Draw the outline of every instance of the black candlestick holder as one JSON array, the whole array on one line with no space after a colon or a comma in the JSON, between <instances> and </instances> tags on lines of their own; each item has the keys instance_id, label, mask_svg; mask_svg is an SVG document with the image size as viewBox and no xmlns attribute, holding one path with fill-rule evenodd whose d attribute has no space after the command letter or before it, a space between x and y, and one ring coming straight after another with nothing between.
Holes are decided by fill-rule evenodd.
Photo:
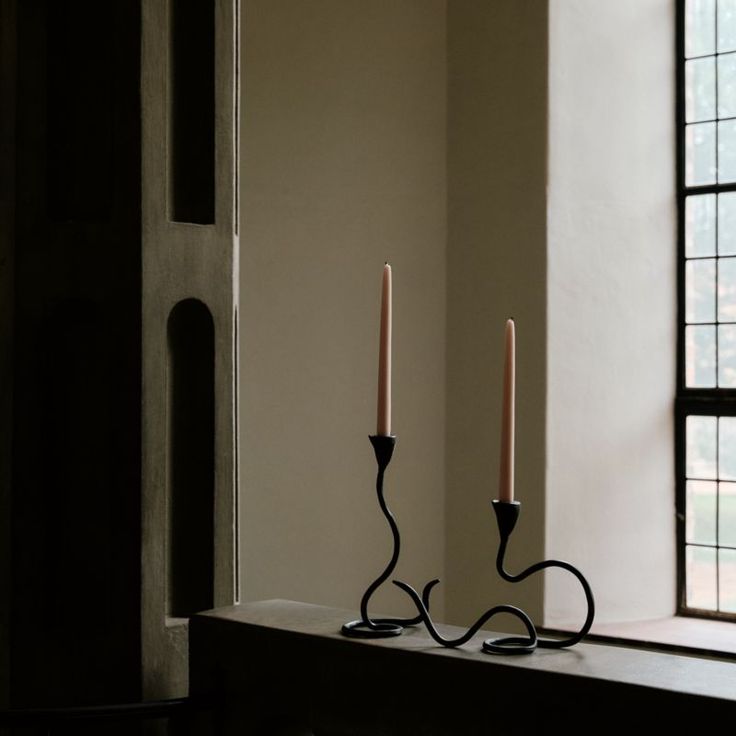
<instances>
[{"instance_id":1,"label":"black candlestick holder","mask_svg":"<svg viewBox=\"0 0 736 736\"><path fill-rule=\"evenodd\" d=\"M412 598L432 638L444 647L456 647L465 643L494 615L504 612L516 616L526 627L528 637L507 637L484 640L482 647L483 651L489 653L514 654L524 654L533 652L537 647L553 649L574 646L590 631L595 613L595 605L592 591L588 582L579 570L569 563L557 560L547 560L532 565L515 576L504 569L504 559L510 536L516 525L520 512L520 502L503 502L494 500L492 504L496 516L500 538L498 553L496 559L496 570L505 581L516 583L524 580L531 575L547 568L555 567L563 569L573 574L582 586L587 601L587 615L582 628L575 634L567 638L559 639L543 639L538 637L536 629L527 614L520 609L509 605L497 605L485 612L465 634L455 639L444 638L437 630L430 616L428 603L430 590L440 581L435 579L426 585L422 597L410 586L400 581L393 582Z\"/></svg>"},{"instance_id":2,"label":"black candlestick holder","mask_svg":"<svg viewBox=\"0 0 736 736\"><path fill-rule=\"evenodd\" d=\"M584 624L576 634L564 639L538 639L537 645L541 648L563 648L575 645L590 631L595 615L595 605L592 590L587 580L579 570L569 563L558 560L548 560L533 564L515 576L504 569L504 558L510 536L517 523L520 512L520 502L505 502L494 500L492 504L496 515L500 537L500 542L496 562L496 568L499 574L504 580L514 583L521 582L531 575L542 570L555 567L568 571L576 577L582 586L585 595L587 606L587 614ZM487 651L494 651L486 648L494 643L486 640L483 647Z\"/></svg>"},{"instance_id":3,"label":"black candlestick holder","mask_svg":"<svg viewBox=\"0 0 736 736\"><path fill-rule=\"evenodd\" d=\"M376 490L380 507L389 524L393 538L393 550L391 558L385 570L368 587L361 600L360 609L361 618L343 625L341 631L343 635L355 638L381 638L401 635L404 627L419 624L423 619L419 615L413 618L383 618L371 619L368 613L368 604L372 595L391 575L398 561L400 550L400 533L394 517L385 501L383 485L385 471L392 457L396 442L396 436L373 435L368 437L374 449L378 467L376 482ZM425 588L420 602L424 605L426 611L429 607L429 591L434 583L430 583Z\"/></svg>"}]
</instances>

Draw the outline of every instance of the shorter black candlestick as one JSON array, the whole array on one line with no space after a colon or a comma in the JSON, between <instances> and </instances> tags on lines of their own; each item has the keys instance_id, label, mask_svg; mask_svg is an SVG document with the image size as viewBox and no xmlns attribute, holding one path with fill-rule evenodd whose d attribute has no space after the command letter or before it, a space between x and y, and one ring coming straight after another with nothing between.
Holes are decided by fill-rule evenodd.
<instances>
[{"instance_id":1,"label":"shorter black candlestick","mask_svg":"<svg viewBox=\"0 0 736 736\"><path fill-rule=\"evenodd\" d=\"M504 580L514 583L521 582L531 575L545 569L555 567L563 569L573 574L581 584L585 595L587 606L587 614L584 624L578 632L570 637L562 639L539 639L537 645L541 648L562 648L571 646L579 642L590 631L595 615L595 605L592 590L587 580L579 570L569 563L557 560L547 560L532 565L515 576L504 569L504 559L510 535L515 527L520 513L520 504L516 502L505 502L494 500L492 504L496 515L500 538L500 542L496 562L496 568L499 574ZM502 644L502 640L487 640L483 646L485 651L497 651L498 645Z\"/></svg>"},{"instance_id":2,"label":"shorter black candlestick","mask_svg":"<svg viewBox=\"0 0 736 736\"><path fill-rule=\"evenodd\" d=\"M499 548L496 560L496 569L503 579L510 582L520 582L536 572L552 567L557 567L572 573L580 581L585 594L587 605L587 616L582 628L573 636L563 639L540 639L531 620L525 612L516 607L508 605L498 605L489 609L461 636L454 639L446 639L439 634L428 611L429 592L440 580L433 580L425 586L422 598L411 586L398 580L393 582L407 593L414 603L432 638L444 647L457 647L469 641L475 634L490 618L499 613L509 613L519 619L525 626L528 636L524 637L513 636L485 640L482 645L483 652L498 654L527 654L533 652L537 646L544 648L560 648L572 646L580 641L591 628L595 612L594 598L589 584L580 571L569 563L556 560L550 560L536 563L515 576L504 569L504 559L509 538L515 527L520 513L520 503L493 501L500 538Z\"/></svg>"}]
</instances>

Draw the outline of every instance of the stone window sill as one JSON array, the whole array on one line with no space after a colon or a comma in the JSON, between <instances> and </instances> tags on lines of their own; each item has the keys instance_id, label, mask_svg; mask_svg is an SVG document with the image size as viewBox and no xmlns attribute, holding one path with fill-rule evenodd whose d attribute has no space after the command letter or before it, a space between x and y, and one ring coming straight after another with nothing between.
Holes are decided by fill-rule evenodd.
<instances>
[{"instance_id":1,"label":"stone window sill","mask_svg":"<svg viewBox=\"0 0 736 736\"><path fill-rule=\"evenodd\" d=\"M426 736L475 736L486 733L517 734L547 733L555 725L565 724L566 733L622 733L651 715L661 727L694 728L704 723L736 719L736 663L720 658L684 655L598 642L584 642L568 650L541 650L526 656L502 656L481 654L480 643L495 632L481 632L463 647L452 650L437 646L422 627L408 630L400 638L364 641L341 637L341 624L356 617L355 612L289 601L263 601L202 613L190 619L190 678L192 695L219 699L223 736L242 734L247 723L252 733L309 734L316 736L403 736L420 733ZM445 636L455 637L464 630L455 627L438 626Z\"/></svg>"},{"instance_id":2,"label":"stone window sill","mask_svg":"<svg viewBox=\"0 0 736 736\"><path fill-rule=\"evenodd\" d=\"M656 649L700 656L713 656L736 660L736 622L732 622L677 616L662 619L594 625L587 640L610 644Z\"/></svg>"}]
</instances>

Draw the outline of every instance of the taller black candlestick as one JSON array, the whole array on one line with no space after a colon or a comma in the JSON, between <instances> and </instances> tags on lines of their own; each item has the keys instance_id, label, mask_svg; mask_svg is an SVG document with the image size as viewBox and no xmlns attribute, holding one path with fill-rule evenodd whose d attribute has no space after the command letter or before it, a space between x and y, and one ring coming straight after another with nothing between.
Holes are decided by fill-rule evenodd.
<instances>
[{"instance_id":1,"label":"taller black candlestick","mask_svg":"<svg viewBox=\"0 0 736 736\"><path fill-rule=\"evenodd\" d=\"M383 485L385 471L392 457L396 441L396 436L373 435L369 437L374 450L378 466L376 489L379 505L390 526L393 538L393 550L391 558L386 568L368 587L361 600L360 609L361 619L346 623L341 630L343 635L356 638L381 638L401 635L404 627L418 624L421 620L421 616L407 619L397 618L385 618L371 619L368 613L368 603L373 594L391 575L398 561L400 550L400 536L396 521L385 501ZM423 591L424 602L427 607L430 584Z\"/></svg>"}]
</instances>

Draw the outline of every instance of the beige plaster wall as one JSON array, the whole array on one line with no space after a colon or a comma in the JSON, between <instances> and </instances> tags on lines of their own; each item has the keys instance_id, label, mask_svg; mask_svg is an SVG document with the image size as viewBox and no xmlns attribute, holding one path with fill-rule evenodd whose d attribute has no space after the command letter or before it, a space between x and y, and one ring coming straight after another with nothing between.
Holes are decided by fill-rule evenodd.
<instances>
[{"instance_id":1,"label":"beige plaster wall","mask_svg":"<svg viewBox=\"0 0 736 736\"><path fill-rule=\"evenodd\" d=\"M674 3L670 0L550 0L550 106L548 339L547 486L546 553L579 563L591 580L597 599L599 622L671 615L675 604L675 560L672 402L675 388L675 254ZM545 586L545 619L551 625L581 616L582 596L560 574Z\"/></svg>"},{"instance_id":2,"label":"beige plaster wall","mask_svg":"<svg viewBox=\"0 0 736 736\"><path fill-rule=\"evenodd\" d=\"M674 607L674 541L671 408L674 385L674 245L673 4L668 0L551 0L460 0L456 2L313 2L251 0L245 4L242 148L241 359L241 460L242 582L244 599L283 597L352 607L387 557L389 536L372 495L374 464L365 435L373 431L380 268L386 258L395 266L395 430L400 440L386 486L406 542L398 575L418 586L429 577L446 575L437 599L446 598L445 620L467 624L493 601L509 599L552 626L576 619L581 612L578 590L560 572L513 587L497 581L492 569L497 538L489 500L496 497L504 319L514 315L517 325L517 497L524 509L508 558L513 569L549 555L578 562L594 584L600 622L665 615ZM377 602L388 610L407 610L400 596L382 590Z\"/></svg>"},{"instance_id":3,"label":"beige plaster wall","mask_svg":"<svg viewBox=\"0 0 736 736\"><path fill-rule=\"evenodd\" d=\"M394 429L399 442L387 476L387 496L403 531L402 560L396 574L415 585L444 574L445 262L446 222L446 10L444 0L312 0L248 0L244 4L241 152L240 471L242 599L279 597L356 608L367 584L383 569L390 553L390 534L374 498L375 461L366 435L374 432L381 269L385 260L392 262L394 275ZM380 590L376 605L393 613L411 610L400 591ZM436 610L442 615L442 593L438 593Z\"/></svg>"},{"instance_id":4,"label":"beige plaster wall","mask_svg":"<svg viewBox=\"0 0 736 736\"><path fill-rule=\"evenodd\" d=\"M493 569L498 536L490 501L497 496L500 433L504 323L510 315L517 320L517 437L516 494L524 509L507 559L512 567L540 559L543 549L545 429L546 316L546 247L547 3L536 0L464 0L448 4L448 178L447 457L447 621L466 624L499 600L519 603L537 617L541 611L543 582L539 579L512 588L498 580Z\"/></svg>"}]
</instances>

